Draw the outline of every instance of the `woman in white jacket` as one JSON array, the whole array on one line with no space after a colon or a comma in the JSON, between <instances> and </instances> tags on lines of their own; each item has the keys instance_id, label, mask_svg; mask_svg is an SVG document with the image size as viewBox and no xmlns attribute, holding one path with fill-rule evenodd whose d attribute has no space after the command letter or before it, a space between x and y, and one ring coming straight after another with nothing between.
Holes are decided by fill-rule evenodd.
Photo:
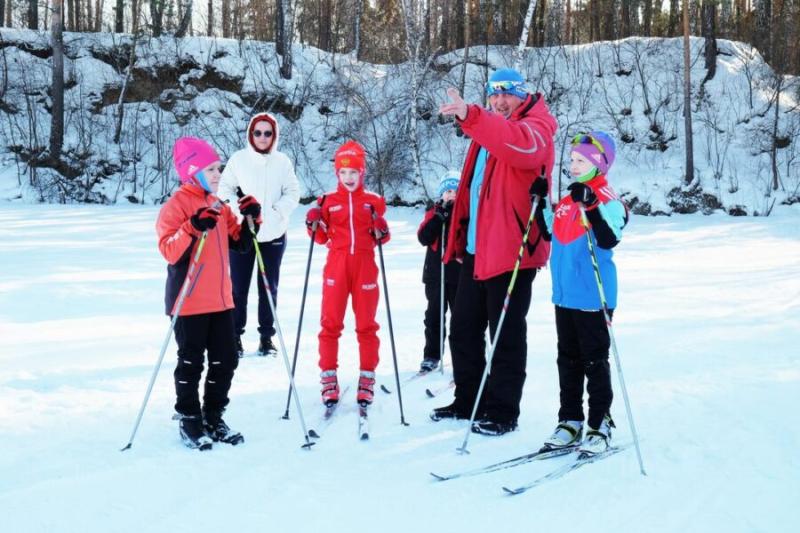
<instances>
[{"instance_id":1,"label":"woman in white jacket","mask_svg":"<svg viewBox=\"0 0 800 533\"><path fill-rule=\"evenodd\" d=\"M299 203L299 186L291 160L284 154L278 151L279 129L277 121L268 113L260 113L251 118L247 131L247 144L245 148L232 154L222 174L218 195L223 201L227 200L238 215L237 188L241 188L245 194L254 196L261 205L263 222L257 236L273 298L277 304L277 294L281 261L286 247L286 233L290 215ZM244 354L241 339L246 326L248 294L255 264L255 248L246 254L230 253L230 263L235 309L235 325L237 336L237 347L240 357ZM276 354L276 349L271 337L275 334L273 317L269 307L261 276L257 274L259 300L258 311L260 342L257 355Z\"/></svg>"}]
</instances>

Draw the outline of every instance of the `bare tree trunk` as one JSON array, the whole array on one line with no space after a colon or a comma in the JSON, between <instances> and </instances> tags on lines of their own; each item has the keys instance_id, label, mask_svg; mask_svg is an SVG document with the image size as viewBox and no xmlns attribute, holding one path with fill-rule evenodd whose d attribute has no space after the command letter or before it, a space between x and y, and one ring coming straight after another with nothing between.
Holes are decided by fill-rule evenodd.
<instances>
[{"instance_id":1,"label":"bare tree trunk","mask_svg":"<svg viewBox=\"0 0 800 533\"><path fill-rule=\"evenodd\" d=\"M288 0L276 0L275 3L276 7L275 28L275 37L276 53L282 56L285 54L285 50L284 46L285 42L284 38L285 16L286 15L285 4Z\"/></svg>"},{"instance_id":2,"label":"bare tree trunk","mask_svg":"<svg viewBox=\"0 0 800 533\"><path fill-rule=\"evenodd\" d=\"M214 23L214 19L213 0L208 0L207 5L207 36L213 36Z\"/></svg>"},{"instance_id":3,"label":"bare tree trunk","mask_svg":"<svg viewBox=\"0 0 800 533\"><path fill-rule=\"evenodd\" d=\"M464 45L463 52L462 67L459 87L459 91L462 96L464 94L466 79L467 62L471 38L471 0L466 0L466 3L464 17Z\"/></svg>"},{"instance_id":4,"label":"bare tree trunk","mask_svg":"<svg viewBox=\"0 0 800 533\"><path fill-rule=\"evenodd\" d=\"M331 50L331 24L332 20L331 11L332 7L331 0L320 0L320 14L318 28L318 32L317 47L322 50L329 51Z\"/></svg>"},{"instance_id":5,"label":"bare tree trunk","mask_svg":"<svg viewBox=\"0 0 800 533\"><path fill-rule=\"evenodd\" d=\"M521 65L524 49L528 41L528 35L530 26L537 2L537 0L529 0L528 5L523 24L517 49L516 49L514 57L514 68L519 70Z\"/></svg>"},{"instance_id":6,"label":"bare tree trunk","mask_svg":"<svg viewBox=\"0 0 800 533\"><path fill-rule=\"evenodd\" d=\"M572 13L571 0L566 0L566 13L564 43L569 44L573 44L572 33Z\"/></svg>"},{"instance_id":7,"label":"bare tree trunk","mask_svg":"<svg viewBox=\"0 0 800 533\"><path fill-rule=\"evenodd\" d=\"M28 9L28 28L30 29L37 30L39 25L38 22L38 0L29 0ZM9 9L9 14L11 11Z\"/></svg>"},{"instance_id":8,"label":"bare tree trunk","mask_svg":"<svg viewBox=\"0 0 800 533\"><path fill-rule=\"evenodd\" d=\"M755 29L753 37L753 43L759 51L766 62L770 62L772 58L770 41L772 10L772 4L771 0L757 0L756 4L755 25Z\"/></svg>"},{"instance_id":9,"label":"bare tree trunk","mask_svg":"<svg viewBox=\"0 0 800 533\"><path fill-rule=\"evenodd\" d=\"M52 82L51 92L52 100L52 117L50 137L49 157L54 161L59 159L62 151L64 132L64 53L63 30L63 0L53 0L52 7L52 32L51 36L53 53Z\"/></svg>"},{"instance_id":10,"label":"bare tree trunk","mask_svg":"<svg viewBox=\"0 0 800 533\"><path fill-rule=\"evenodd\" d=\"M716 2L706 0L702 6L702 30L705 41L704 51L705 61L705 66L707 70L707 74L704 80L704 83L714 78L716 71L717 54L716 33Z\"/></svg>"},{"instance_id":11,"label":"bare tree trunk","mask_svg":"<svg viewBox=\"0 0 800 533\"><path fill-rule=\"evenodd\" d=\"M4 23L5 17L6 11L5 13L6 4L5 0L0 0L0 26L4 26L5 24ZM9 6L9 10L11 8L10 4Z\"/></svg>"},{"instance_id":12,"label":"bare tree trunk","mask_svg":"<svg viewBox=\"0 0 800 533\"><path fill-rule=\"evenodd\" d=\"M363 0L355 0L354 34L354 48L353 52L356 59L360 59L361 45L361 22L363 11Z\"/></svg>"},{"instance_id":13,"label":"bare tree trunk","mask_svg":"<svg viewBox=\"0 0 800 533\"><path fill-rule=\"evenodd\" d=\"M632 0L621 0L621 15L620 38L625 38L631 36L631 23L632 11L631 6Z\"/></svg>"},{"instance_id":14,"label":"bare tree trunk","mask_svg":"<svg viewBox=\"0 0 800 533\"><path fill-rule=\"evenodd\" d=\"M684 103L685 141L686 145L685 162L686 167L684 180L687 185L691 184L694 178L693 147L693 134L691 108L691 62L690 37L689 30L690 26L688 4L689 0L683 0L683 33L684 55Z\"/></svg>"},{"instance_id":15,"label":"bare tree trunk","mask_svg":"<svg viewBox=\"0 0 800 533\"><path fill-rule=\"evenodd\" d=\"M643 13L643 30L644 36L651 36L652 29L653 7L653 0L644 0Z\"/></svg>"},{"instance_id":16,"label":"bare tree trunk","mask_svg":"<svg viewBox=\"0 0 800 533\"><path fill-rule=\"evenodd\" d=\"M185 37L191 26L192 18L193 4L193 0L184 0L183 3L183 16L182 16L177 29L175 33L175 38L180 38Z\"/></svg>"},{"instance_id":17,"label":"bare tree trunk","mask_svg":"<svg viewBox=\"0 0 800 533\"><path fill-rule=\"evenodd\" d=\"M223 38L230 38L231 34L231 22L230 13L231 5L230 0L222 0L221 7L221 14L222 34Z\"/></svg>"},{"instance_id":18,"label":"bare tree trunk","mask_svg":"<svg viewBox=\"0 0 800 533\"><path fill-rule=\"evenodd\" d=\"M116 117L115 131L113 139L114 143L119 145L121 138L122 125L124 117L124 102L129 86L136 60L136 52L139 36L139 21L141 2L136 2L132 4L132 32L133 38L124 80L118 101L117 108L115 113Z\"/></svg>"},{"instance_id":19,"label":"bare tree trunk","mask_svg":"<svg viewBox=\"0 0 800 533\"><path fill-rule=\"evenodd\" d=\"M149 0L152 30L153 37L160 37L163 32L163 17L165 6L164 0Z\"/></svg>"},{"instance_id":20,"label":"bare tree trunk","mask_svg":"<svg viewBox=\"0 0 800 533\"><path fill-rule=\"evenodd\" d=\"M100 33L102 30L103 14L104 0L96 0L95 4L94 23L94 31Z\"/></svg>"},{"instance_id":21,"label":"bare tree trunk","mask_svg":"<svg viewBox=\"0 0 800 533\"><path fill-rule=\"evenodd\" d=\"M115 33L124 33L124 0L116 0L116 4L114 9L115 13Z\"/></svg>"},{"instance_id":22,"label":"bare tree trunk","mask_svg":"<svg viewBox=\"0 0 800 533\"><path fill-rule=\"evenodd\" d=\"M284 22L282 31L283 35L283 47L284 51L282 57L282 61L280 69L280 76L289 81L292 77L292 46L294 31L294 15L291 0L281 0L281 6L283 10L282 18Z\"/></svg>"},{"instance_id":23,"label":"bare tree trunk","mask_svg":"<svg viewBox=\"0 0 800 533\"><path fill-rule=\"evenodd\" d=\"M774 105L775 106L770 157L773 177L772 186L772 190L778 190L779 186L779 173L777 163L777 155L778 129L780 113L779 114L780 104L780 95L782 90L783 80L783 75L777 71L775 75L777 79L776 82L777 86L776 89Z\"/></svg>"},{"instance_id":24,"label":"bare tree trunk","mask_svg":"<svg viewBox=\"0 0 800 533\"><path fill-rule=\"evenodd\" d=\"M678 19L679 5L678 0L669 0L670 11L668 21L668 29L667 33L668 37L672 37L676 36L676 34L678 23Z\"/></svg>"},{"instance_id":25,"label":"bare tree trunk","mask_svg":"<svg viewBox=\"0 0 800 533\"><path fill-rule=\"evenodd\" d=\"M66 23L65 25L68 31L75 31L74 23L75 5L75 0L67 0L66 5L66 16L64 16L63 3L62 4L62 23L64 19Z\"/></svg>"}]
</instances>

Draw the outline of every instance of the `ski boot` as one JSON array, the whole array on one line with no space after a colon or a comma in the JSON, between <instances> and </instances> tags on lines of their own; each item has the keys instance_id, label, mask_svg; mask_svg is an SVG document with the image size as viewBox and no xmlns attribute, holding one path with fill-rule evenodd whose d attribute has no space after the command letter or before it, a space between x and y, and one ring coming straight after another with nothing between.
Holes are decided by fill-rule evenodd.
<instances>
[{"instance_id":1,"label":"ski boot","mask_svg":"<svg viewBox=\"0 0 800 533\"><path fill-rule=\"evenodd\" d=\"M210 438L215 442L224 442L232 445L236 445L245 442L241 433L234 431L226 424L222 418L223 410L218 410L204 411L203 416L203 427Z\"/></svg>"},{"instance_id":2,"label":"ski boot","mask_svg":"<svg viewBox=\"0 0 800 533\"><path fill-rule=\"evenodd\" d=\"M264 357L269 356L277 356L277 350L271 338L269 337L262 337L259 344L258 351L258 355Z\"/></svg>"},{"instance_id":3,"label":"ski boot","mask_svg":"<svg viewBox=\"0 0 800 533\"><path fill-rule=\"evenodd\" d=\"M590 427L586 433L586 437L578 449L579 454L583 456L592 456L604 452L609 449L611 442L611 429L616 427L610 414L606 414L603 419L599 428L595 429Z\"/></svg>"},{"instance_id":4,"label":"ski boot","mask_svg":"<svg viewBox=\"0 0 800 533\"><path fill-rule=\"evenodd\" d=\"M212 440L205 432L203 426L203 422L200 415L187 415L179 414L173 417L179 419L179 432L184 445L192 449L197 449L203 451L212 449Z\"/></svg>"},{"instance_id":5,"label":"ski boot","mask_svg":"<svg viewBox=\"0 0 800 533\"><path fill-rule=\"evenodd\" d=\"M565 421L560 421L553 433L544 443L543 450L558 449L576 446L580 445L582 439L583 425L583 421L574 421L569 420Z\"/></svg>"},{"instance_id":6,"label":"ski boot","mask_svg":"<svg viewBox=\"0 0 800 533\"><path fill-rule=\"evenodd\" d=\"M419 373L427 373L432 371L439 367L439 360L430 358L426 358L421 362Z\"/></svg>"},{"instance_id":7,"label":"ski boot","mask_svg":"<svg viewBox=\"0 0 800 533\"><path fill-rule=\"evenodd\" d=\"M337 374L337 370L328 370L322 372L320 381L322 386L321 394L323 403L326 407L330 407L339 402L340 389L338 383Z\"/></svg>"},{"instance_id":8,"label":"ski boot","mask_svg":"<svg viewBox=\"0 0 800 533\"><path fill-rule=\"evenodd\" d=\"M357 401L360 404L365 404L369 405L373 402L374 396L375 372L371 371L367 371L361 370L358 384Z\"/></svg>"},{"instance_id":9,"label":"ski boot","mask_svg":"<svg viewBox=\"0 0 800 533\"><path fill-rule=\"evenodd\" d=\"M239 358L242 358L244 355L244 351L240 335L236 335L236 351Z\"/></svg>"},{"instance_id":10,"label":"ski boot","mask_svg":"<svg viewBox=\"0 0 800 533\"><path fill-rule=\"evenodd\" d=\"M454 401L453 403L447 406L436 408L431 412L430 417L432 421L438 421L447 419L460 420L466 420L470 418L470 413L468 409L463 408Z\"/></svg>"},{"instance_id":11,"label":"ski boot","mask_svg":"<svg viewBox=\"0 0 800 533\"><path fill-rule=\"evenodd\" d=\"M516 430L518 426L517 421L502 421L487 419L473 422L471 430L474 433L489 436L500 436Z\"/></svg>"}]
</instances>

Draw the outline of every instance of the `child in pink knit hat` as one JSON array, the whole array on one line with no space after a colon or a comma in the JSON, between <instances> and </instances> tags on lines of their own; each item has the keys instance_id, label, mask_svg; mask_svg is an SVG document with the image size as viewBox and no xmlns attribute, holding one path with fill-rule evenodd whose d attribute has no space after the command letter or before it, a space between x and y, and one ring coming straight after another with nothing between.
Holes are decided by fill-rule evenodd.
<instances>
[{"instance_id":1,"label":"child in pink knit hat","mask_svg":"<svg viewBox=\"0 0 800 533\"><path fill-rule=\"evenodd\" d=\"M174 375L177 400L175 405L181 438L188 447L202 450L209 449L216 440L236 445L244 440L241 434L231 430L223 420L222 415L229 401L228 394L238 361L235 343L232 290L228 263L230 249L246 253L252 245L253 239L246 221L239 224L230 207L215 196L221 175L220 159L215 150L205 141L191 137L177 139L173 152L174 163L181 185L160 210L156 226L159 250L168 263L165 302L167 316L178 315L174 325L175 336L178 347L178 360ZM261 207L251 195L239 199L240 213L253 219L256 232L260 223ZM207 351L208 369L201 406L199 386ZM186 279L202 239L210 241L201 250L191 279ZM178 308L179 295L185 282L190 284L182 305Z\"/></svg>"}]
</instances>

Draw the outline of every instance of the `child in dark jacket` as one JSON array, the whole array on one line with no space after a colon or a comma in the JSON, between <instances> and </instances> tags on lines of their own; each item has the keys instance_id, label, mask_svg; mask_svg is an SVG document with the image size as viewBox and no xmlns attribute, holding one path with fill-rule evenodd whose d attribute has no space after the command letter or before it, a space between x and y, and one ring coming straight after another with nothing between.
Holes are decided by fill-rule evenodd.
<instances>
[{"instance_id":1,"label":"child in dark jacket","mask_svg":"<svg viewBox=\"0 0 800 533\"><path fill-rule=\"evenodd\" d=\"M166 312L170 317L179 314L173 326L178 347L178 360L174 375L177 400L175 405L181 438L189 448L210 449L214 440L234 444L243 442L242 435L230 429L221 417L229 401L228 394L238 361L235 344L232 295L228 249L247 251L252 245L252 237L244 222L240 225L230 207L216 197L220 176L220 159L215 150L203 140L191 137L177 139L173 152L174 163L182 185L161 208L156 224L159 251L169 264L165 295ZM240 212L251 217L258 228L261 207L251 195L239 199ZM179 297L201 242L204 243L193 272L182 306L178 308ZM206 350L209 364L205 385L202 409L199 396L199 387Z\"/></svg>"},{"instance_id":2,"label":"child in dark jacket","mask_svg":"<svg viewBox=\"0 0 800 533\"><path fill-rule=\"evenodd\" d=\"M442 177L437 193L439 200L426 212L418 231L418 242L427 247L422 280L424 285L427 304L424 321L425 331L425 345L419 373L426 373L438 368L443 350L440 327L445 330L442 313L442 287L441 283L442 255L442 235L445 243L449 229L449 220L460 177L459 172L451 171ZM444 267L444 313L454 305L460 268L460 263L452 261Z\"/></svg>"},{"instance_id":3,"label":"child in dark jacket","mask_svg":"<svg viewBox=\"0 0 800 533\"><path fill-rule=\"evenodd\" d=\"M375 319L379 298L378 273L374 250L378 242L385 244L390 238L388 226L384 218L386 207L384 197L364 189L364 178L366 171L366 155L363 147L355 141L347 141L335 153L335 168L338 181L337 189L319 198L316 205L307 212L306 221L310 235L316 225L315 241L319 244L327 244L328 254L323 273L321 328L319 335L319 364L321 371L321 401L328 407L338 403L340 394L337 374L338 362L338 341L344 326L344 317L349 297L352 301L359 349L360 369L357 400L361 404L371 404L374 394L375 372L379 359L379 340L377 333L379 326Z\"/></svg>"},{"instance_id":4,"label":"child in dark jacket","mask_svg":"<svg viewBox=\"0 0 800 533\"><path fill-rule=\"evenodd\" d=\"M617 304L617 279L612 250L620 241L622 230L628 222L627 209L607 182L606 175L615 158L615 143L607 133L596 131L588 134L579 134L572 141L570 173L575 180L568 188L570 193L559 201L554 212L548 207L537 210L537 223L545 238L552 238L552 251L550 260L558 344L557 362L560 385L560 399L559 422L553 434L544 444L549 448L577 446L580 452L591 455L603 452L609 447L613 422L610 411L613 396L609 362L610 339L587 239L587 232L593 243L608 310L611 315ZM584 421L583 402L584 380L589 397L586 439L582 438ZM547 181L536 181L531 193L547 198Z\"/></svg>"}]
</instances>

